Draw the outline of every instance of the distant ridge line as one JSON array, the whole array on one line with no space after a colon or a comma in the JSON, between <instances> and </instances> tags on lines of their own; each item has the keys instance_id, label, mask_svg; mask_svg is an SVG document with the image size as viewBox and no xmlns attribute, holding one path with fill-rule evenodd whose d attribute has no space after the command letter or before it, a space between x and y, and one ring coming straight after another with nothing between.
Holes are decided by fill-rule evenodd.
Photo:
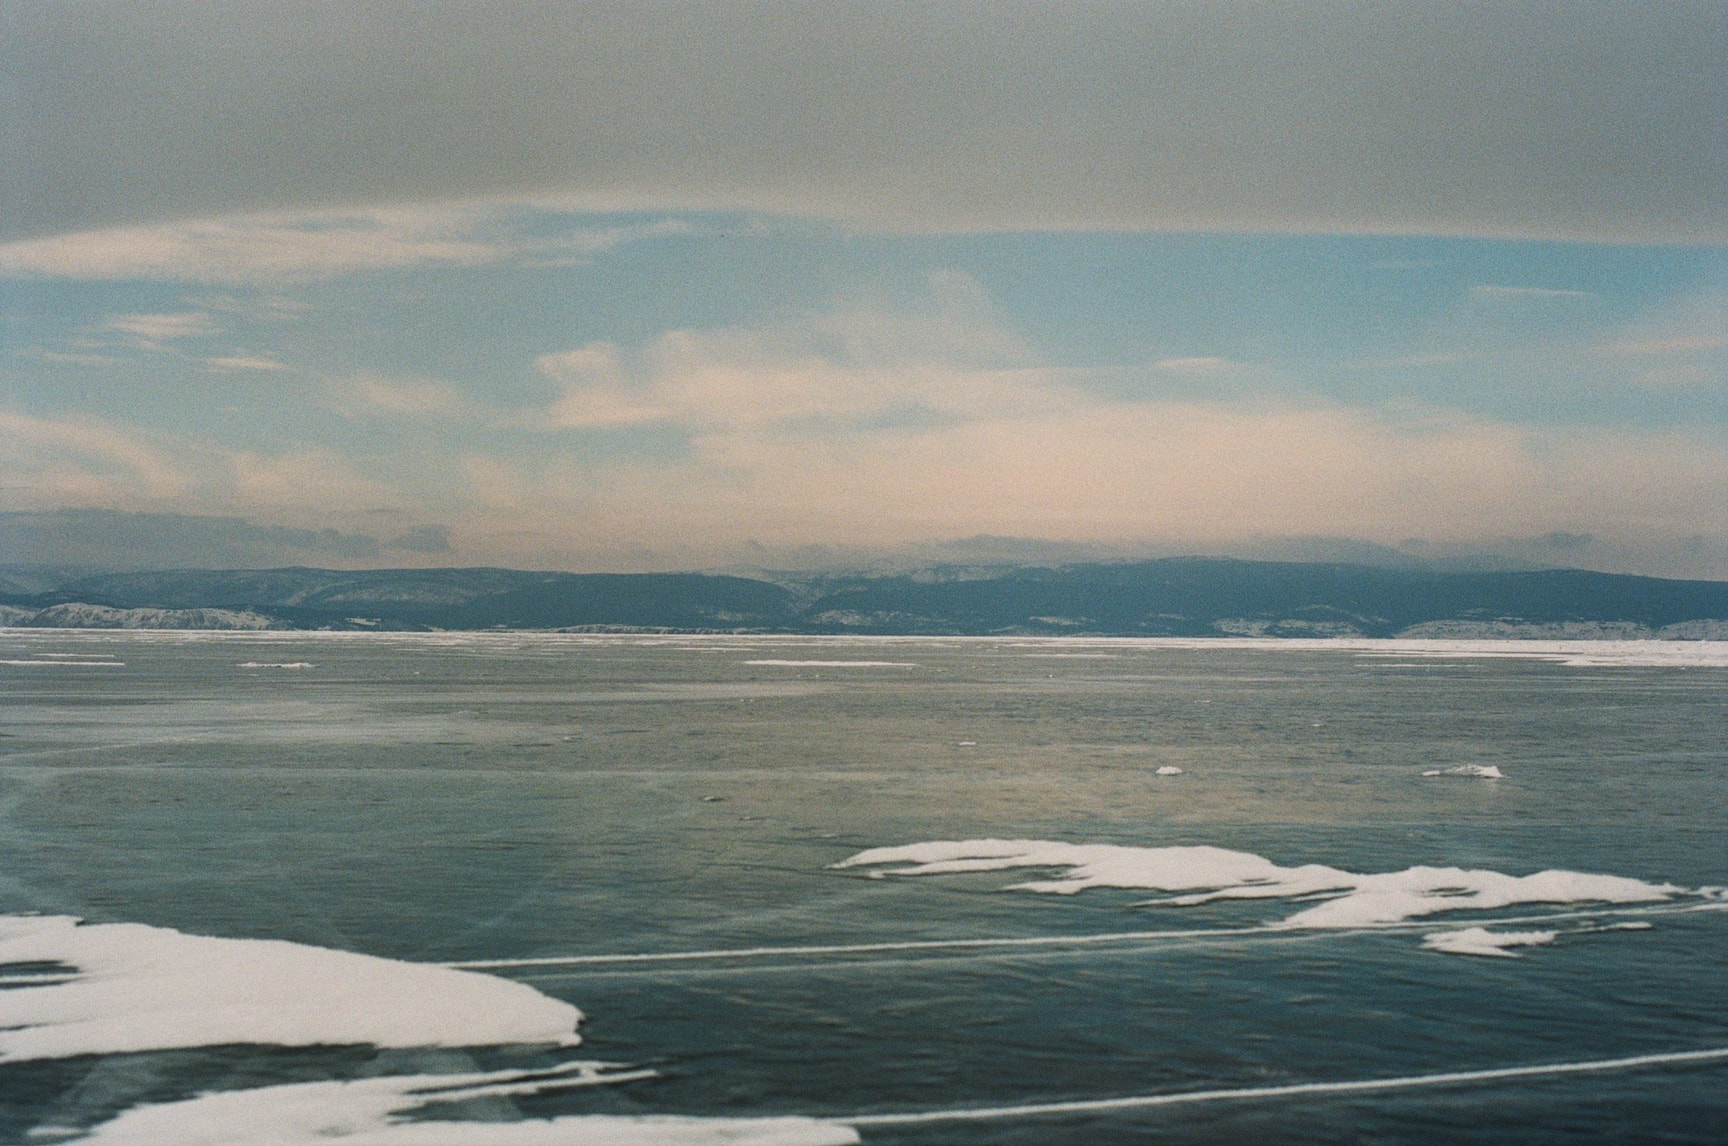
<instances>
[{"instance_id":1,"label":"distant ridge line","mask_svg":"<svg viewBox=\"0 0 1728 1146\"><path fill-rule=\"evenodd\" d=\"M753 577L698 573L576 574L476 568L337 571L306 568L134 572L73 576L39 592L0 592L0 626L27 627L425 631L536 630L540 631L945 636L1343 637L1728 640L1728 582L1677 580L1576 570L1453 572L1330 563L1265 562L1226 558L1176 558L1151 561L955 570L947 567L895 574L778 574Z\"/></svg>"}]
</instances>

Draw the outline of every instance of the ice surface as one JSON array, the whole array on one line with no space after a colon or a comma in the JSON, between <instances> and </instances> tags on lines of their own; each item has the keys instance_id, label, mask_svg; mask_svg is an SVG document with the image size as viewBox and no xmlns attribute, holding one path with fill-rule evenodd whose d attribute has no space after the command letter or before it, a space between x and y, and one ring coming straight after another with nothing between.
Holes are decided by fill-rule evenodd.
<instances>
[{"instance_id":1,"label":"ice surface","mask_svg":"<svg viewBox=\"0 0 1728 1146\"><path fill-rule=\"evenodd\" d=\"M245 1043L295 1046L361 1044L389 1047L576 1044L580 1011L525 985L482 974L272 940L209 938L133 923L83 925L73 917L0 916L0 964L48 963L76 968L79 974L49 983L0 990L0 1061Z\"/></svg>"},{"instance_id":2,"label":"ice surface","mask_svg":"<svg viewBox=\"0 0 1728 1146\"><path fill-rule=\"evenodd\" d=\"M77 1141L104 1146L311 1146L337 1141L353 1146L629 1146L840 1146L860 1141L850 1127L803 1118L719 1118L587 1115L505 1122L400 1120L429 1104L620 1080L620 1076L591 1073L563 1079L498 1072L472 1075L419 1075L294 1084L206 1094L188 1100L133 1108Z\"/></svg>"},{"instance_id":3,"label":"ice surface","mask_svg":"<svg viewBox=\"0 0 1728 1146\"><path fill-rule=\"evenodd\" d=\"M1191 905L1223 899L1329 897L1282 920L1284 927L1345 928L1390 925L1433 914L1462 910L1490 910L1519 904L1626 903L1664 900L1685 892L1680 887L1623 877L1550 870L1519 877L1489 870L1418 866L1395 872L1362 874L1316 864L1285 868L1254 854L1207 846L1151 847L1073 844L1053 841L988 839L931 842L866 850L833 866L841 868L895 864L911 865L888 871L893 875L924 875L1034 868L1067 868L1065 876L1016 884L1011 889L1070 895L1096 886L1186 893L1154 904Z\"/></svg>"},{"instance_id":4,"label":"ice surface","mask_svg":"<svg viewBox=\"0 0 1728 1146\"><path fill-rule=\"evenodd\" d=\"M1550 930L1511 932L1493 932L1480 927L1432 933L1424 936L1423 948L1451 954L1508 958L1520 957L1511 947L1544 945L1553 942L1558 933Z\"/></svg>"},{"instance_id":5,"label":"ice surface","mask_svg":"<svg viewBox=\"0 0 1728 1146\"><path fill-rule=\"evenodd\" d=\"M1435 777L1449 775L1472 777L1493 780L1504 779L1503 774L1497 766L1487 765L1465 764L1449 768L1426 770L1421 773L1425 777Z\"/></svg>"}]
</instances>

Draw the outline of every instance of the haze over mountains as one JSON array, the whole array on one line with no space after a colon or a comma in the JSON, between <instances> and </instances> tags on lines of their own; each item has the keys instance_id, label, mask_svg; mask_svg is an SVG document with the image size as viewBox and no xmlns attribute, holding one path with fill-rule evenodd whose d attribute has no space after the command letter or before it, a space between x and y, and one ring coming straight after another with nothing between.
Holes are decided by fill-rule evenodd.
<instances>
[{"instance_id":1,"label":"haze over mountains","mask_svg":"<svg viewBox=\"0 0 1728 1146\"><path fill-rule=\"evenodd\" d=\"M1130 563L1086 563L1052 568L939 566L901 574L568 574L484 568L336 571L307 568L157 571L84 575L0 568L0 624L37 627L384 630L654 630L883 635L969 635L1495 637L1728 639L1728 582L1674 580L1573 570L1450 572L1333 564L1182 558Z\"/></svg>"}]
</instances>

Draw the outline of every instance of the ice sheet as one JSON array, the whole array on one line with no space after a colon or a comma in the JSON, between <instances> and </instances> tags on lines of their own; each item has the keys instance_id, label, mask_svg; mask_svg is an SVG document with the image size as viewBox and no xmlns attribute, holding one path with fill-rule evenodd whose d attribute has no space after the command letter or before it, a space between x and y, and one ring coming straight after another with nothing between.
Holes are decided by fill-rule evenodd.
<instances>
[{"instance_id":1,"label":"ice sheet","mask_svg":"<svg viewBox=\"0 0 1728 1146\"><path fill-rule=\"evenodd\" d=\"M1147 847L1072 844L1058 841L988 839L932 842L867 850L834 865L839 868L900 864L889 875L925 875L1035 868L1066 868L1064 876L1015 884L1011 889L1070 895L1090 888L1105 887L1184 893L1152 904L1193 905L1217 900L1329 897L1282 920L1284 927L1343 928L1386 925L1450 911L1496 909L1520 904L1627 903L1664 900L1685 892L1680 887L1623 877L1551 870L1518 877L1490 870L1419 866L1388 873L1356 873L1316 864L1285 868L1255 854L1207 846Z\"/></svg>"}]
</instances>

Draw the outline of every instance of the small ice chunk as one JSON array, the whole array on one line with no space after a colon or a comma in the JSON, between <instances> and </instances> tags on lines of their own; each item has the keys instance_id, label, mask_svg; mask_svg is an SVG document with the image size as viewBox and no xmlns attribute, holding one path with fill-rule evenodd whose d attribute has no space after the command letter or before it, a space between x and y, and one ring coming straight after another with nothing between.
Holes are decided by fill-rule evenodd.
<instances>
[{"instance_id":1,"label":"small ice chunk","mask_svg":"<svg viewBox=\"0 0 1728 1146\"><path fill-rule=\"evenodd\" d=\"M977 741L968 740L957 741L956 746L961 747L977 747Z\"/></svg>"},{"instance_id":2,"label":"small ice chunk","mask_svg":"<svg viewBox=\"0 0 1728 1146\"><path fill-rule=\"evenodd\" d=\"M1426 770L1421 773L1423 777L1433 777L1451 775L1493 780L1504 779L1503 774L1497 766L1489 765L1463 764L1451 768Z\"/></svg>"},{"instance_id":3,"label":"small ice chunk","mask_svg":"<svg viewBox=\"0 0 1728 1146\"><path fill-rule=\"evenodd\" d=\"M1154 770L1154 774L1160 776L1172 776L1184 774L1184 769L1173 765L1163 765Z\"/></svg>"},{"instance_id":4,"label":"small ice chunk","mask_svg":"<svg viewBox=\"0 0 1728 1146\"><path fill-rule=\"evenodd\" d=\"M1550 930L1511 932L1493 932L1481 927L1473 927L1463 929L1431 933L1424 936L1423 945L1425 949L1452 954L1487 957L1518 958L1518 953L1508 949L1513 947L1545 945L1554 941L1558 933Z\"/></svg>"}]
</instances>

